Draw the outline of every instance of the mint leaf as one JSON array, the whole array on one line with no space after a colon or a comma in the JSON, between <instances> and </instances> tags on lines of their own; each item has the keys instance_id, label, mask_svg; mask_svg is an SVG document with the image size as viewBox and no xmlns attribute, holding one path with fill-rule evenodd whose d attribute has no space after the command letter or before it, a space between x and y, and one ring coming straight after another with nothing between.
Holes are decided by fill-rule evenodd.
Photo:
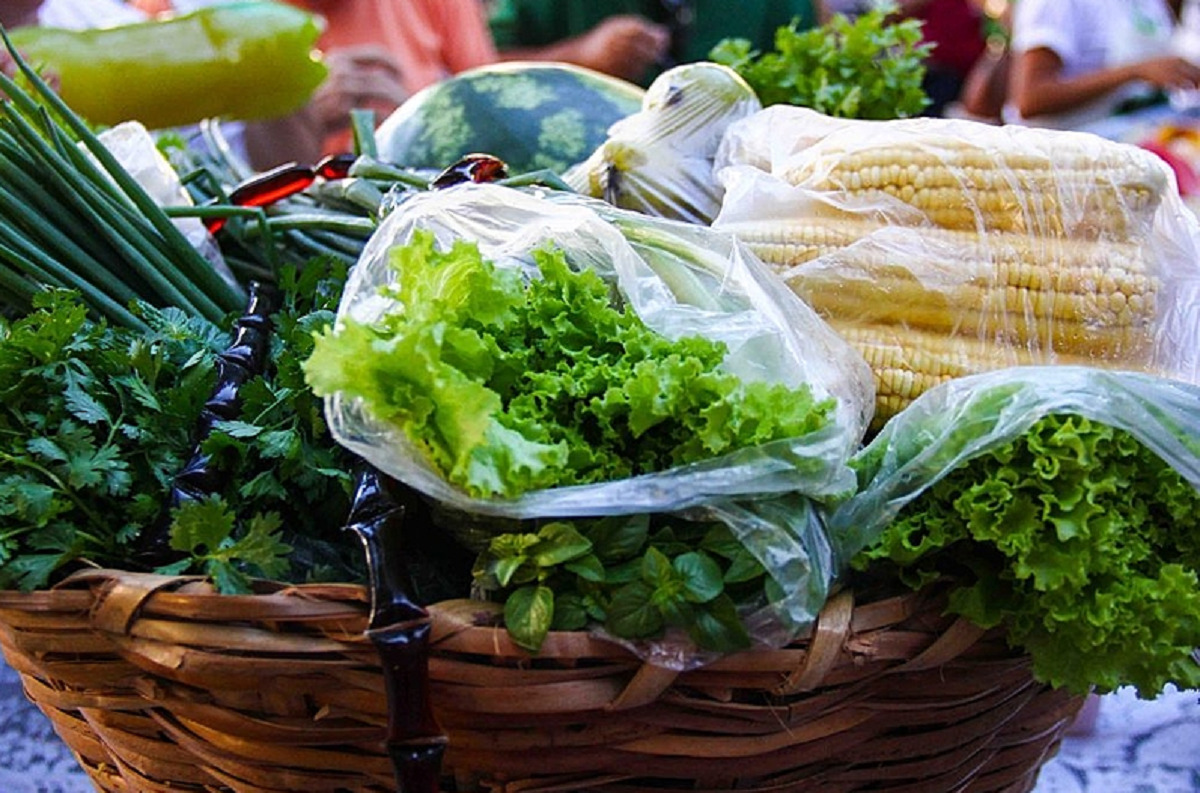
<instances>
[{"instance_id":1,"label":"mint leaf","mask_svg":"<svg viewBox=\"0 0 1200 793\"><path fill-rule=\"evenodd\" d=\"M707 603L722 593L724 588L723 570L712 559L702 552L691 552L676 557L672 562L672 566L682 579L686 598L693 603Z\"/></svg>"},{"instance_id":2,"label":"mint leaf","mask_svg":"<svg viewBox=\"0 0 1200 793\"><path fill-rule=\"evenodd\" d=\"M592 543L575 529L569 522L551 522L542 527L538 533L540 541L531 551L536 565L547 567L568 562L583 556L592 549Z\"/></svg>"},{"instance_id":3,"label":"mint leaf","mask_svg":"<svg viewBox=\"0 0 1200 793\"><path fill-rule=\"evenodd\" d=\"M634 639L656 636L663 630L665 623L661 612L651 601L654 592L651 586L642 581L636 581L616 589L607 610L606 628L617 636Z\"/></svg>"},{"instance_id":4,"label":"mint leaf","mask_svg":"<svg viewBox=\"0 0 1200 793\"><path fill-rule=\"evenodd\" d=\"M544 586L525 586L513 592L505 602L504 615L506 628L515 643L519 646L532 652L538 652L554 620L555 606L555 598L552 590Z\"/></svg>"},{"instance_id":5,"label":"mint leaf","mask_svg":"<svg viewBox=\"0 0 1200 793\"><path fill-rule=\"evenodd\" d=\"M747 649L751 646L750 638L738 614L735 604L728 596L723 595L696 608L692 622L686 626L689 635L698 647L715 652L729 653Z\"/></svg>"}]
</instances>

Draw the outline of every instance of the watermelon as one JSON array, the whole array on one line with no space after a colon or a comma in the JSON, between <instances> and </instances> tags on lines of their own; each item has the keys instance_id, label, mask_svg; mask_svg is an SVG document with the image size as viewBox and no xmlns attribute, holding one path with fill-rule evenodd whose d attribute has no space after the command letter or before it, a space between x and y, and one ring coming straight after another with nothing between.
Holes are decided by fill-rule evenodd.
<instances>
[{"instance_id":1,"label":"watermelon","mask_svg":"<svg viewBox=\"0 0 1200 793\"><path fill-rule=\"evenodd\" d=\"M542 62L508 62L471 69L425 88L406 101L377 128L375 140L380 159L407 167L443 169L470 153L489 153L505 161L513 175L546 168L559 174L588 157L605 140L609 125L640 110L644 90L636 85L588 69L567 64Z\"/></svg>"}]
</instances>

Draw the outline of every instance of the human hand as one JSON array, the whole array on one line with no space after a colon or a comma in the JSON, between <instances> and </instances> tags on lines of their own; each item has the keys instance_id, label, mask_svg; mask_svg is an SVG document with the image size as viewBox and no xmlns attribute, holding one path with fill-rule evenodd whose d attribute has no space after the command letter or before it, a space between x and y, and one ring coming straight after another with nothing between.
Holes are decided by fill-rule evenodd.
<instances>
[{"instance_id":1,"label":"human hand","mask_svg":"<svg viewBox=\"0 0 1200 793\"><path fill-rule=\"evenodd\" d=\"M1179 88L1192 89L1200 86L1200 66L1184 58L1176 56L1164 56L1147 60L1133 65L1132 70L1134 77L1160 88Z\"/></svg>"},{"instance_id":2,"label":"human hand","mask_svg":"<svg viewBox=\"0 0 1200 793\"><path fill-rule=\"evenodd\" d=\"M372 45L349 47L328 53L324 59L329 71L328 77L316 91L311 101L312 112L317 122L327 133L346 127L349 122L350 111L357 108L370 108L383 117L395 110L409 96L401 81L402 70L396 58L384 48Z\"/></svg>"},{"instance_id":3,"label":"human hand","mask_svg":"<svg viewBox=\"0 0 1200 793\"><path fill-rule=\"evenodd\" d=\"M585 33L576 38L571 59L577 64L627 80L635 80L643 76L648 68L666 55L670 42L670 35L667 28L635 15L616 15L606 19Z\"/></svg>"}]
</instances>

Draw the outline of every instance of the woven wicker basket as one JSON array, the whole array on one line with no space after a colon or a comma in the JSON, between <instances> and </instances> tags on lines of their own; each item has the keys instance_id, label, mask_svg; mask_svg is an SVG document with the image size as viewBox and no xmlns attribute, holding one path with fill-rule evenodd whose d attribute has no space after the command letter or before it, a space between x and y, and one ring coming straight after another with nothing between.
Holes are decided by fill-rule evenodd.
<instances>
[{"instance_id":1,"label":"woven wicker basket","mask_svg":"<svg viewBox=\"0 0 1200 793\"><path fill-rule=\"evenodd\" d=\"M744 652L682 675L641 663L622 648L582 633L553 633L533 660L489 622L494 613L477 603L455 600L431 607L430 681L434 711L450 742L444 762L445 789L520 791L642 791L660 789L789 791L1027 791L1084 700L1034 684L1026 660L1008 649L1001 636L943 616L939 598L927 592L856 603L848 592L831 599L813 632L781 650ZM383 791L397 788L386 743L388 711L380 660L366 633L370 612L367 591L359 586L265 586L254 596L220 596L197 579L96 571L77 575L55 590L29 594L0 592L0 642L29 693L102 791Z\"/></svg>"}]
</instances>

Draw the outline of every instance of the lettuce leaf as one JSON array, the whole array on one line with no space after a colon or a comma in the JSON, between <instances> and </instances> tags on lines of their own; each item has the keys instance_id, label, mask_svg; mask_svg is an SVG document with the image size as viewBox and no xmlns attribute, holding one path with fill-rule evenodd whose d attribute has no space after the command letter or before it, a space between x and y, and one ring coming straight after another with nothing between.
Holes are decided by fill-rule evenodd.
<instances>
[{"instance_id":1,"label":"lettuce leaf","mask_svg":"<svg viewBox=\"0 0 1200 793\"><path fill-rule=\"evenodd\" d=\"M915 586L942 576L958 582L950 597L950 609L983 626L1003 625L1011 644L1024 648L1030 655L1037 678L1076 691L1109 691L1123 685L1134 685L1142 696L1153 697L1169 682L1188 689L1200 686L1200 668L1192 654L1200 644L1200 492L1128 433L1070 413L1045 416L1016 441L969 460L909 504L874 545L857 555L853 566L900 577Z\"/></svg>"},{"instance_id":2,"label":"lettuce leaf","mask_svg":"<svg viewBox=\"0 0 1200 793\"><path fill-rule=\"evenodd\" d=\"M671 341L648 328L593 270L574 271L562 250L540 249L532 253L538 276L525 281L518 269L500 268L483 259L476 244L460 240L445 251L437 250L431 233L418 232L409 244L396 247L389 255L400 277L385 292L396 308L369 325L351 319L319 335L305 369L308 382L321 397L337 393L359 399L375 418L401 428L448 481L476 497L514 497L530 490L624 478L699 461L770 441L814 432L831 420L832 400L817 402L809 389L743 380L720 369L726 352L723 344L696 336Z\"/></svg>"}]
</instances>

